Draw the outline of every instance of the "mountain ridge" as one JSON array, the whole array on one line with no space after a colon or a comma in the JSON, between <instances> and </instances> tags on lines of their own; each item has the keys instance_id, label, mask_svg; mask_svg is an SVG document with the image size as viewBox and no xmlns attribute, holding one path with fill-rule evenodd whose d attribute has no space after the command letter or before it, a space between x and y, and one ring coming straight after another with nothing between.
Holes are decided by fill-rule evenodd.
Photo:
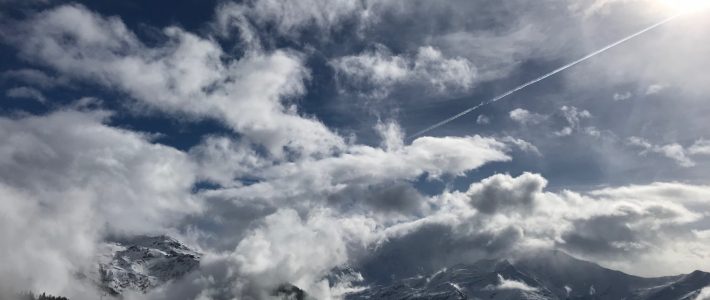
<instances>
[{"instance_id":1,"label":"mountain ridge","mask_svg":"<svg viewBox=\"0 0 710 300\"><path fill-rule=\"evenodd\" d=\"M389 284L375 285L356 293L349 294L345 299L519 299L555 300L560 299L589 299L602 300L606 299L649 300L693 300L706 287L710 286L710 274L699 270L683 275L659 277L642 277L603 267L595 263L579 259L559 250L548 250L519 255L509 258L484 259L468 264L459 264L443 269L428 276L421 276L402 279Z\"/></svg>"}]
</instances>

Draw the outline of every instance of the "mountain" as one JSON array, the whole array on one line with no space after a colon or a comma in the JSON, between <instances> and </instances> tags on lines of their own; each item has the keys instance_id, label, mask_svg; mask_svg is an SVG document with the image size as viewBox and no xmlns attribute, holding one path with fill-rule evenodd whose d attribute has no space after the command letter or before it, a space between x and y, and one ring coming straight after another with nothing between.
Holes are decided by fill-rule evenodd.
<instances>
[{"instance_id":1,"label":"mountain","mask_svg":"<svg viewBox=\"0 0 710 300\"><path fill-rule=\"evenodd\" d=\"M112 295L118 295L128 289L145 293L149 290L171 280L179 278L198 267L201 254L191 249L174 239L166 236L135 236L135 237L115 239L109 241L104 244L100 252L97 272L92 277L103 290Z\"/></svg>"},{"instance_id":2,"label":"mountain","mask_svg":"<svg viewBox=\"0 0 710 300\"><path fill-rule=\"evenodd\" d=\"M507 259L482 260L471 264L460 264L439 271L433 274L400 280L384 285L370 285L367 289L348 295L346 299L507 299L515 300L534 299L589 299L602 300L606 299L649 300L694 300L703 288L710 285L710 273L698 271L685 275L653 278L644 278L605 268L593 263L574 258L561 251L542 251Z\"/></svg>"},{"instance_id":3,"label":"mountain","mask_svg":"<svg viewBox=\"0 0 710 300\"><path fill-rule=\"evenodd\" d=\"M633 300L694 300L703 288L710 286L710 273L696 271L686 275L652 278L644 278L605 268L593 263L575 258L561 251L542 251L508 258L482 260L469 264L458 264L428 275L403 279L384 284L369 283L366 288L347 295L346 300L363 299L478 299L543 300L569 299L590 300L620 299ZM169 281L177 279L199 267L200 253L167 236L137 236L128 238L113 239L105 243L100 255L96 273L89 276L108 294L117 296L128 290L144 293ZM286 283L276 288L271 296L282 299L311 299L304 291L293 285ZM348 269L341 272L346 273L356 271Z\"/></svg>"}]
</instances>

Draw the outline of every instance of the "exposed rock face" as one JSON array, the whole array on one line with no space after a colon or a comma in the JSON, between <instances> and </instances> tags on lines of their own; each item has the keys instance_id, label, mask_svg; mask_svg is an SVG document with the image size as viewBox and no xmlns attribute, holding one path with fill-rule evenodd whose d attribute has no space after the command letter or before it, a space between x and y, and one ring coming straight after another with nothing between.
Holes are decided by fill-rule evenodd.
<instances>
[{"instance_id":1,"label":"exposed rock face","mask_svg":"<svg viewBox=\"0 0 710 300\"><path fill-rule=\"evenodd\" d=\"M144 293L151 289L167 282L181 277L198 267L201 254L187 247L176 240L166 236L139 236L129 238L117 239L107 242L101 252L98 269L98 282L102 289L113 295L119 295L125 290L132 290Z\"/></svg>"}]
</instances>

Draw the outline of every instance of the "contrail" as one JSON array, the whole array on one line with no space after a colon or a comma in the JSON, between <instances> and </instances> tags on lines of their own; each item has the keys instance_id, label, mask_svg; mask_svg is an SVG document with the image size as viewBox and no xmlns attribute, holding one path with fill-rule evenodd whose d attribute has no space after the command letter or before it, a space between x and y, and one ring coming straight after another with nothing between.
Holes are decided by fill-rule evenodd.
<instances>
[{"instance_id":1,"label":"contrail","mask_svg":"<svg viewBox=\"0 0 710 300\"><path fill-rule=\"evenodd\" d=\"M667 23L680 16L682 14L676 14L635 33L589 54L579 59L569 63L539 77L512 89L496 97L480 103L461 112L435 124L430 126L407 137L408 139L416 137L444 125L481 107L482 106L487 105L502 99L516 92L565 70L589 59L608 50L628 41L636 37Z\"/></svg>"}]
</instances>

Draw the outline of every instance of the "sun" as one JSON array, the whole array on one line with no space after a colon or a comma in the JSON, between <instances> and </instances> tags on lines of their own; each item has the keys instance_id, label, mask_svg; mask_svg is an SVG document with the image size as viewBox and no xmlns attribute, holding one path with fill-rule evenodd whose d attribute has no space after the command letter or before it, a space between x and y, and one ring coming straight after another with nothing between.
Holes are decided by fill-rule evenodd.
<instances>
[{"instance_id":1,"label":"sun","mask_svg":"<svg viewBox=\"0 0 710 300\"><path fill-rule=\"evenodd\" d=\"M680 13L688 13L697 12L707 8L710 6L710 0L661 0L662 3L670 9Z\"/></svg>"}]
</instances>

